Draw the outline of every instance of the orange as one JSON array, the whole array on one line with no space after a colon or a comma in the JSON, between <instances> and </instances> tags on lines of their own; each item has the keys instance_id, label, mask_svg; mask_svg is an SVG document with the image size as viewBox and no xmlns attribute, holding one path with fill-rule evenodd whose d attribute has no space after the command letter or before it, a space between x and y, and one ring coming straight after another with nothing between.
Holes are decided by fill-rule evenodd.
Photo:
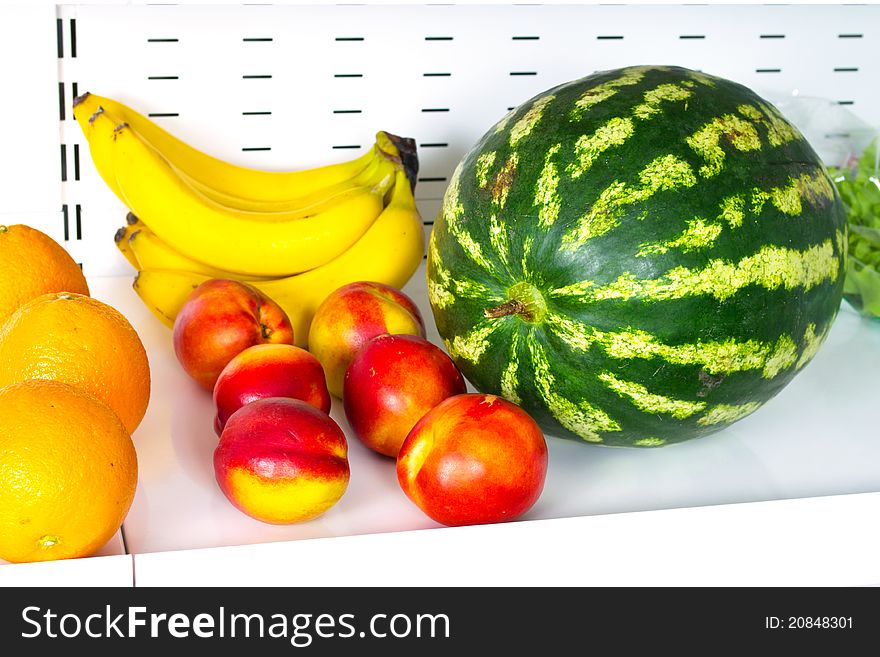
<instances>
[{"instance_id":1,"label":"orange","mask_svg":"<svg viewBox=\"0 0 880 657\"><path fill-rule=\"evenodd\" d=\"M0 325L19 307L26 302L45 293L65 291L88 295L89 289L85 278L80 268L65 249L43 232L25 225L18 224L8 226L0 224Z\"/></svg>"},{"instance_id":2,"label":"orange","mask_svg":"<svg viewBox=\"0 0 880 657\"><path fill-rule=\"evenodd\" d=\"M139 336L124 316L114 308L94 298L72 293L62 292L43 295L28 302L15 311L0 330L0 386L30 379L52 379L78 386L108 404L117 414L129 433L133 433L145 414L150 395L150 371L147 355Z\"/></svg>"},{"instance_id":3,"label":"orange","mask_svg":"<svg viewBox=\"0 0 880 657\"><path fill-rule=\"evenodd\" d=\"M120 527L133 501L137 483L137 457L131 438L113 411L93 396L65 383L43 380L29 380L0 389L0 558L14 562L53 560L89 556L102 547Z\"/></svg>"}]
</instances>

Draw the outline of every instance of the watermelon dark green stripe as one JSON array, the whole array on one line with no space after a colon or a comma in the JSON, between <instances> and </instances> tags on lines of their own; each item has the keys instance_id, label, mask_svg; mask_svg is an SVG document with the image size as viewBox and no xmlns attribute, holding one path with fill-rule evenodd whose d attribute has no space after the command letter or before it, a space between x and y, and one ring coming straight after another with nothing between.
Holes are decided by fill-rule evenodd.
<instances>
[{"instance_id":1,"label":"watermelon dark green stripe","mask_svg":"<svg viewBox=\"0 0 880 657\"><path fill-rule=\"evenodd\" d=\"M428 292L438 330L453 358L476 388L506 397L527 409L550 434L604 445L655 447L710 434L753 412L777 393L817 354L840 305L845 243L845 214L835 190L814 150L774 107L740 84L676 67L634 67L594 75L556 87L522 104L489 130L461 162L451 179L428 248Z\"/></svg>"}]
</instances>

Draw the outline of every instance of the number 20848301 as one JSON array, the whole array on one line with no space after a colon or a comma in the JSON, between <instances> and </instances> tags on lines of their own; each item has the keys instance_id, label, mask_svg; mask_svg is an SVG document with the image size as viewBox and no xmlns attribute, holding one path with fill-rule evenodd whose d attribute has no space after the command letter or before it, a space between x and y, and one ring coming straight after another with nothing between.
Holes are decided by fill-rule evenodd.
<instances>
[{"instance_id":1,"label":"number 20848301","mask_svg":"<svg viewBox=\"0 0 880 657\"><path fill-rule=\"evenodd\" d=\"M853 629L853 618L849 616L765 616L765 629Z\"/></svg>"}]
</instances>

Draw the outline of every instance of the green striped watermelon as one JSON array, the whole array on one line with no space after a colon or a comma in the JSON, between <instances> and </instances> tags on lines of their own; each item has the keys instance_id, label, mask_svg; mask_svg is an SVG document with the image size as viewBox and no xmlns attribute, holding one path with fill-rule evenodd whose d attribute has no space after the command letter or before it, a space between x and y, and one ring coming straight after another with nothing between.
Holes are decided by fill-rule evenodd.
<instances>
[{"instance_id":1,"label":"green striped watermelon","mask_svg":"<svg viewBox=\"0 0 880 657\"><path fill-rule=\"evenodd\" d=\"M450 354L476 389L500 395L527 409L549 434L603 445L649 447L670 444L710 434L755 411L784 387L818 351L835 317L841 300L846 250L845 209L819 158L800 133L770 104L740 84L683 68L652 66L606 71L550 89L513 110L486 133L455 169L431 234L427 270L430 301L437 327Z\"/></svg>"}]
</instances>

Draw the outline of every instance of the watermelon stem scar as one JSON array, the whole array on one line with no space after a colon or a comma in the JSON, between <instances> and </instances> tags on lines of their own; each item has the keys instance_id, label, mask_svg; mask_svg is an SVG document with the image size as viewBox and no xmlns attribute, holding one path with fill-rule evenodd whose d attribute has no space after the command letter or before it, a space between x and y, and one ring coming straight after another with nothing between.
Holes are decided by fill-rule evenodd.
<instances>
[{"instance_id":1,"label":"watermelon stem scar","mask_svg":"<svg viewBox=\"0 0 880 657\"><path fill-rule=\"evenodd\" d=\"M547 313L546 302L538 289L529 283L525 282L520 282L508 289L508 300L497 306L484 310L484 317L494 319L512 315L517 315L525 321L532 323L541 323Z\"/></svg>"}]
</instances>

